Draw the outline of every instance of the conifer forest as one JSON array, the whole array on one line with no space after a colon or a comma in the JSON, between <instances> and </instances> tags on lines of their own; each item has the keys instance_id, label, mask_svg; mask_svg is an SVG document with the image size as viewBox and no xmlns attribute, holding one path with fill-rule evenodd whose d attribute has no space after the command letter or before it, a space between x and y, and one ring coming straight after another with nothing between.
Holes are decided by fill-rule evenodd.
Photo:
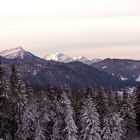
<instances>
[{"instance_id":1,"label":"conifer forest","mask_svg":"<svg viewBox=\"0 0 140 140\"><path fill-rule=\"evenodd\" d=\"M76 90L72 90L68 85L64 85L60 87L55 87L48 85L43 89L34 87L30 87L23 82L19 72L14 62L11 66L10 75L9 75L7 70L1 62L0 67L0 138L4 140L133 140L138 133L140 129L140 83L132 94L128 94L127 90L124 90L122 95L114 91L111 87L106 91L101 85Z\"/></svg>"}]
</instances>

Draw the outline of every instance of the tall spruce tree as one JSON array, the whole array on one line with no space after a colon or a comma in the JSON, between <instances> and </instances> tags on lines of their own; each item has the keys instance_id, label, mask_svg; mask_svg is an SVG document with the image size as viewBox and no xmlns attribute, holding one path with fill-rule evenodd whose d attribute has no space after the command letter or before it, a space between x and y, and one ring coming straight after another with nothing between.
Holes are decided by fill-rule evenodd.
<instances>
[{"instance_id":1,"label":"tall spruce tree","mask_svg":"<svg viewBox=\"0 0 140 140\"><path fill-rule=\"evenodd\" d=\"M91 93L89 89L86 91L85 98L83 100L83 104L81 108L80 121L81 128L80 133L80 138L78 139L83 140L101 140L100 134L101 132L100 126L99 115L96 109L96 107L92 100L91 95Z\"/></svg>"},{"instance_id":2,"label":"tall spruce tree","mask_svg":"<svg viewBox=\"0 0 140 140\"><path fill-rule=\"evenodd\" d=\"M49 100L47 95L46 92L42 91L39 93L40 97L38 99L38 107L39 121L38 119L40 126L40 131L43 136L41 136L42 138L42 140L45 138L47 133L49 133L49 128L48 130L49 126L48 125L52 118L51 117L50 112L51 108L50 110L51 101Z\"/></svg>"},{"instance_id":3,"label":"tall spruce tree","mask_svg":"<svg viewBox=\"0 0 140 140\"><path fill-rule=\"evenodd\" d=\"M104 119L102 134L102 139L105 140L121 140L121 137L123 133L122 127L121 123L122 125L122 119L118 113L115 109L116 109L115 104L116 106L115 95L112 89L110 88L108 92L108 110L107 110L108 112L105 118Z\"/></svg>"},{"instance_id":4,"label":"tall spruce tree","mask_svg":"<svg viewBox=\"0 0 140 140\"><path fill-rule=\"evenodd\" d=\"M61 89L57 88L56 90L55 88L55 94L53 102L54 106L54 115L55 113L53 120L53 124L52 135L51 140L60 140L64 139L63 136L64 133L63 132L65 124L64 117L65 119L64 114L64 110L61 97Z\"/></svg>"},{"instance_id":5,"label":"tall spruce tree","mask_svg":"<svg viewBox=\"0 0 140 140\"><path fill-rule=\"evenodd\" d=\"M116 110L116 106L114 105L116 105L115 94L110 86L108 93L107 92L108 98L108 102L109 110L110 112L114 112Z\"/></svg>"},{"instance_id":6,"label":"tall spruce tree","mask_svg":"<svg viewBox=\"0 0 140 140\"><path fill-rule=\"evenodd\" d=\"M8 77L7 78L6 74L7 76L6 69L2 63L0 61L0 137L2 137L6 140L11 140L11 130L10 128L12 119L11 102L11 90L10 92Z\"/></svg>"},{"instance_id":7,"label":"tall spruce tree","mask_svg":"<svg viewBox=\"0 0 140 140\"><path fill-rule=\"evenodd\" d=\"M17 68L16 67L14 63L11 66L11 70L10 83L10 87L12 95L12 97L11 95L12 99L13 115L13 121L14 119L13 126L13 132L12 136L14 140L19 140L20 137L19 132L20 126L21 128L22 119L24 112L24 107L27 102L26 88L19 73Z\"/></svg>"},{"instance_id":8,"label":"tall spruce tree","mask_svg":"<svg viewBox=\"0 0 140 140\"><path fill-rule=\"evenodd\" d=\"M97 89L96 105L96 106L99 116L100 121L101 125L100 123L101 127L101 129L103 129L104 119L106 116L108 112L108 108L109 110L108 105L108 100L107 95L104 90L100 85Z\"/></svg>"},{"instance_id":9,"label":"tall spruce tree","mask_svg":"<svg viewBox=\"0 0 140 140\"><path fill-rule=\"evenodd\" d=\"M22 125L23 129L24 130L22 135L20 136L24 136L22 137L26 139L24 140L43 140L44 136L42 132L42 131L39 120L38 107L37 100L35 96L34 95L32 88L28 88L27 90L28 96L28 101L25 107L25 109L23 119Z\"/></svg>"},{"instance_id":10,"label":"tall spruce tree","mask_svg":"<svg viewBox=\"0 0 140 140\"><path fill-rule=\"evenodd\" d=\"M121 106L121 95L117 92L113 93L115 94L115 110L118 114L120 112Z\"/></svg>"},{"instance_id":11,"label":"tall spruce tree","mask_svg":"<svg viewBox=\"0 0 140 140\"><path fill-rule=\"evenodd\" d=\"M61 88L61 103L63 107L64 124L64 128L63 133L64 138L62 139L67 140L77 140L77 127L75 123L74 117L74 113L71 102L69 98L69 96L71 92L69 87L65 85Z\"/></svg>"},{"instance_id":12,"label":"tall spruce tree","mask_svg":"<svg viewBox=\"0 0 140 140\"><path fill-rule=\"evenodd\" d=\"M140 82L139 82L135 92L134 95L135 93L135 107L136 115L136 119L138 131L140 131Z\"/></svg>"},{"instance_id":13,"label":"tall spruce tree","mask_svg":"<svg viewBox=\"0 0 140 140\"><path fill-rule=\"evenodd\" d=\"M134 137L136 133L136 122L135 120L136 116L133 103L132 103L128 93L126 90L124 90L122 102L123 103L122 105L120 114L123 120L122 125L123 134L122 137L123 140L133 140Z\"/></svg>"}]
</instances>

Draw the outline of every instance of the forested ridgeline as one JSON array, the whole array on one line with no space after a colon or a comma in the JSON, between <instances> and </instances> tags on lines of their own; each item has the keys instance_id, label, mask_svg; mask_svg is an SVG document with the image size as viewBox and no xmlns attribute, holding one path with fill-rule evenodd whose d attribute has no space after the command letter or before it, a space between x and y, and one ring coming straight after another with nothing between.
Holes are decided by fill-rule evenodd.
<instances>
[{"instance_id":1,"label":"forested ridgeline","mask_svg":"<svg viewBox=\"0 0 140 140\"><path fill-rule=\"evenodd\" d=\"M11 72L10 77L2 63L0 66L0 138L7 140L133 140L137 132L140 128L140 83L136 89L133 94L128 94L127 90L124 90L123 96L117 93L110 88L106 93L100 85L95 88L88 87L85 89L79 90L74 96L69 86L64 85L61 87L57 87L47 86L46 90L39 90L37 94L32 88L25 85L14 63L11 66Z\"/></svg>"}]
</instances>

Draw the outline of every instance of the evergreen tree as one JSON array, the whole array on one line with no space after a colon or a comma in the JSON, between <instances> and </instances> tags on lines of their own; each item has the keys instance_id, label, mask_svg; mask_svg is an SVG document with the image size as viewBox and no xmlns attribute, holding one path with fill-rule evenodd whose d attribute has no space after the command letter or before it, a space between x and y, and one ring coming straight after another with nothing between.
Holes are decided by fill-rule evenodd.
<instances>
[{"instance_id":1,"label":"evergreen tree","mask_svg":"<svg viewBox=\"0 0 140 140\"><path fill-rule=\"evenodd\" d=\"M140 83L139 81L137 88L136 87L136 92L134 93L135 95L135 105L136 117L137 127L140 132Z\"/></svg>"},{"instance_id":2,"label":"evergreen tree","mask_svg":"<svg viewBox=\"0 0 140 140\"><path fill-rule=\"evenodd\" d=\"M104 90L100 85L97 90L96 105L97 111L99 115L99 119L101 124L99 125L101 125L101 129L103 129L104 119L106 116L108 112L109 107L108 106L108 99L106 94Z\"/></svg>"},{"instance_id":3,"label":"evergreen tree","mask_svg":"<svg viewBox=\"0 0 140 140\"><path fill-rule=\"evenodd\" d=\"M122 125L123 120L122 119L119 114L118 114L114 112L111 112L105 117L104 122L104 127L102 131L102 139L105 140L121 140L123 134Z\"/></svg>"},{"instance_id":4,"label":"evergreen tree","mask_svg":"<svg viewBox=\"0 0 140 140\"><path fill-rule=\"evenodd\" d=\"M92 100L90 92L88 92L84 100L83 99L83 104L81 110L80 121L81 127L80 136L80 140L101 140L100 133L101 132L100 127L99 114L97 112L96 107Z\"/></svg>"},{"instance_id":5,"label":"evergreen tree","mask_svg":"<svg viewBox=\"0 0 140 140\"><path fill-rule=\"evenodd\" d=\"M13 129L12 136L14 140L19 139L19 138L22 139L19 133L20 132L19 128L20 129L22 122L22 120L24 112L24 107L27 102L26 90L25 85L22 80L17 68L16 67L14 63L13 63L11 67L10 85L10 87L12 95L11 97L12 99L13 116Z\"/></svg>"},{"instance_id":6,"label":"evergreen tree","mask_svg":"<svg viewBox=\"0 0 140 140\"><path fill-rule=\"evenodd\" d=\"M57 92L57 88L55 88L49 85L47 88L47 92L46 90L47 95L47 99L45 103L48 111L46 112L48 112L49 122L44 124L46 125L45 128L46 128L45 131L46 140L54 139L54 137L53 137L56 130L54 130L54 124L55 126L57 122L54 121L57 121L56 109L57 105L57 98L56 100L57 96L56 94Z\"/></svg>"},{"instance_id":7,"label":"evergreen tree","mask_svg":"<svg viewBox=\"0 0 140 140\"><path fill-rule=\"evenodd\" d=\"M122 122L122 118L121 118L116 110L115 104L116 105L115 95L111 87L108 92L108 108L107 112L108 110L106 117L105 115L103 126L104 126L102 132L102 139L105 140L121 140L122 133L123 133L121 124Z\"/></svg>"},{"instance_id":8,"label":"evergreen tree","mask_svg":"<svg viewBox=\"0 0 140 140\"><path fill-rule=\"evenodd\" d=\"M69 94L70 96L70 91L69 87L67 87L66 85L62 87L61 92L61 104L63 105L63 109L64 123L64 131L63 129L64 138L62 139L67 140L77 140L77 127L74 120L74 112L72 107L71 102L68 96Z\"/></svg>"},{"instance_id":9,"label":"evergreen tree","mask_svg":"<svg viewBox=\"0 0 140 140\"><path fill-rule=\"evenodd\" d=\"M44 136L43 138L44 134L43 136L41 129L42 131L39 120L39 116L37 108L37 100L34 95L33 92L32 88L28 88L27 92L28 94L28 101L25 107L25 110L23 120L22 126L24 126L23 129L24 127L23 131L24 129L23 133L23 137L26 139L24 140L43 140ZM19 136L20 138L20 135Z\"/></svg>"},{"instance_id":10,"label":"evergreen tree","mask_svg":"<svg viewBox=\"0 0 140 140\"><path fill-rule=\"evenodd\" d=\"M0 137L2 137L6 140L10 140L11 138L11 129L9 128L11 124L12 119L11 106L11 93L10 91L8 77L7 78L6 74L7 76L6 69L2 63L0 61Z\"/></svg>"},{"instance_id":11,"label":"evergreen tree","mask_svg":"<svg viewBox=\"0 0 140 140\"><path fill-rule=\"evenodd\" d=\"M51 140L61 140L65 138L63 138L64 134L63 132L65 124L64 117L65 119L64 114L64 110L63 106L64 107L62 103L61 94L61 89L56 88L58 89L55 90L55 94L53 102L54 106L55 104L54 109L54 115L55 113L53 120L54 124L53 122L52 136Z\"/></svg>"},{"instance_id":12,"label":"evergreen tree","mask_svg":"<svg viewBox=\"0 0 140 140\"><path fill-rule=\"evenodd\" d=\"M108 101L109 111L114 112L116 110L116 106L114 105L116 105L115 94L112 89L111 86L108 92Z\"/></svg>"},{"instance_id":13,"label":"evergreen tree","mask_svg":"<svg viewBox=\"0 0 140 140\"><path fill-rule=\"evenodd\" d=\"M41 140L45 139L47 133L49 133L49 131L48 127L51 127L47 125L49 124L47 123L49 123L51 119L50 110L50 105L51 103L48 98L46 92L42 91L39 93L40 96L38 100L38 108L39 120L40 130L40 134L44 135L40 137L42 137L42 138Z\"/></svg>"},{"instance_id":14,"label":"evergreen tree","mask_svg":"<svg viewBox=\"0 0 140 140\"><path fill-rule=\"evenodd\" d=\"M125 90L123 94L123 102L120 114L123 120L122 127L123 133L122 138L125 140L133 140L134 137L136 133L136 124L135 120L136 116L133 103L131 101L127 91Z\"/></svg>"},{"instance_id":15,"label":"evergreen tree","mask_svg":"<svg viewBox=\"0 0 140 140\"><path fill-rule=\"evenodd\" d=\"M120 96L118 92L113 93L115 94L115 110L118 114L120 112L121 106L121 94Z\"/></svg>"}]
</instances>

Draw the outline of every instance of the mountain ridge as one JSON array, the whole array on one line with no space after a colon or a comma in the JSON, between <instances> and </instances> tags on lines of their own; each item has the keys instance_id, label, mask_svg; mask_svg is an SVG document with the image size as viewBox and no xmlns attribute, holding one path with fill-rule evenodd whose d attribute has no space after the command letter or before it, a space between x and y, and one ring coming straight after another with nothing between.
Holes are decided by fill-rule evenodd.
<instances>
[{"instance_id":1,"label":"mountain ridge","mask_svg":"<svg viewBox=\"0 0 140 140\"><path fill-rule=\"evenodd\" d=\"M13 55L16 56L9 59L12 53L7 57L7 52L2 54L4 54L5 58L1 56L1 60L9 69L12 62L14 62L17 66L24 80L25 81L30 85L41 85L45 86L47 84L51 84L56 86L58 85L67 84L73 86L79 85L86 86L95 84L99 83L106 87L110 85L114 88L131 87L135 86L140 80L140 61L124 59L112 59L108 58L91 64L87 64L76 61L67 62L67 63L51 60L46 60L38 57L22 48L17 48L15 49L19 51L15 51L13 52L17 52ZM82 61L86 61L86 57L80 57L77 59L82 59ZM65 57L62 53L61 56ZM21 50L21 53L17 53L20 52Z\"/></svg>"},{"instance_id":2,"label":"mountain ridge","mask_svg":"<svg viewBox=\"0 0 140 140\"><path fill-rule=\"evenodd\" d=\"M47 55L43 58L46 60L52 60L60 62L67 63L78 61L83 63L86 64L90 65L90 64L101 61L102 59L97 58L89 59L84 56L75 57L71 57L62 53L57 53L53 54Z\"/></svg>"}]
</instances>

